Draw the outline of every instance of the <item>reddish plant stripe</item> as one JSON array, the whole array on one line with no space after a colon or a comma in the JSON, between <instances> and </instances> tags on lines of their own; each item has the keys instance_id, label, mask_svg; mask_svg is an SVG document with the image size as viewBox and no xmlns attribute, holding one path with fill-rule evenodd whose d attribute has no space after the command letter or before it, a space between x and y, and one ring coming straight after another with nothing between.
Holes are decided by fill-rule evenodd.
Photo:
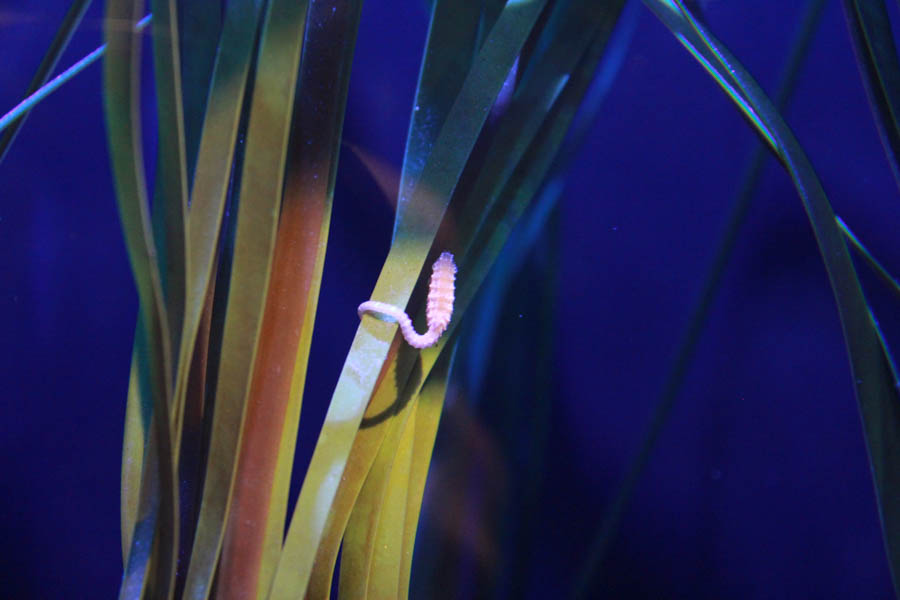
<instances>
[{"instance_id":1,"label":"reddish plant stripe","mask_svg":"<svg viewBox=\"0 0 900 600\"><path fill-rule=\"evenodd\" d=\"M258 353L249 395L231 510L223 547L217 598L222 599L256 597L259 573L274 477L286 409L290 397L292 376L302 327L312 325L303 323L319 244L320 225L325 215L324 194L317 194L310 190L311 197L285 200L274 254L272 272L260 337Z\"/></svg>"}]
</instances>

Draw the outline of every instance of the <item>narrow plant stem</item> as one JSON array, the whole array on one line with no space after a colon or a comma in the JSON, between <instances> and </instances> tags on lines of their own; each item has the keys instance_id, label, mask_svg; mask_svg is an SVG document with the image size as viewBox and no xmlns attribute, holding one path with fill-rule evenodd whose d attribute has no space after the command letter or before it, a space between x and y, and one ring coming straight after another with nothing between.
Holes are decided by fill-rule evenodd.
<instances>
[{"instance_id":1,"label":"narrow plant stem","mask_svg":"<svg viewBox=\"0 0 900 600\"><path fill-rule=\"evenodd\" d=\"M900 284L869 251L859 240L840 217L836 215L835 220L845 237L850 243L852 249L856 251L875 272L893 293L900 296Z\"/></svg>"},{"instance_id":2,"label":"narrow plant stem","mask_svg":"<svg viewBox=\"0 0 900 600\"><path fill-rule=\"evenodd\" d=\"M595 536L575 589L575 598L587 597L592 582L596 580L618 532L621 520L672 410L694 355L727 266L730 261L740 229L746 219L754 192L768 157L768 148L760 144L754 153L743 177L736 200L699 299L690 319L687 330L676 354L675 360L664 385L662 394L637 453L629 464L625 475L610 504ZM780 111L784 110L796 86L797 77L808 52L814 34L817 29L824 7L824 0L809 0L774 99Z\"/></svg>"},{"instance_id":3,"label":"narrow plant stem","mask_svg":"<svg viewBox=\"0 0 900 600\"><path fill-rule=\"evenodd\" d=\"M106 52L106 44L103 44L28 96L0 119L0 132L5 129L25 115L40 102L65 83L80 73L100 58ZM152 15L149 14L136 23L135 32L141 32L150 23Z\"/></svg>"},{"instance_id":4,"label":"narrow plant stem","mask_svg":"<svg viewBox=\"0 0 900 600\"><path fill-rule=\"evenodd\" d=\"M842 0L844 14L863 85L867 95L874 122L896 183L900 185L900 114L900 90L895 74L900 68L886 1Z\"/></svg>"},{"instance_id":5,"label":"narrow plant stem","mask_svg":"<svg viewBox=\"0 0 900 600\"><path fill-rule=\"evenodd\" d=\"M83 19L85 13L90 6L91 0L76 0L70 6L55 36L40 63L25 93L26 97L35 92L45 83L56 66L60 57L68 45L75 30ZM20 129L24 124L27 115L23 115L4 131L0 139L0 163L6 155Z\"/></svg>"}]
</instances>

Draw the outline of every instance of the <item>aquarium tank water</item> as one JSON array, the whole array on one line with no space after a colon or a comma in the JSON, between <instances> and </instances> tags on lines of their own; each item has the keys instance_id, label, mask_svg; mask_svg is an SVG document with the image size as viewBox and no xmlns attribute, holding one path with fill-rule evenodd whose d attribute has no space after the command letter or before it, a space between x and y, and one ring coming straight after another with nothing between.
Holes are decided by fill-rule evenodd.
<instances>
[{"instance_id":1,"label":"aquarium tank water","mask_svg":"<svg viewBox=\"0 0 900 600\"><path fill-rule=\"evenodd\" d=\"M12 599L361 599L892 598L900 589L900 394L895 361L900 343L900 4L889 0L162 0L21 0L0 3L0 538L0 597Z\"/></svg>"}]
</instances>

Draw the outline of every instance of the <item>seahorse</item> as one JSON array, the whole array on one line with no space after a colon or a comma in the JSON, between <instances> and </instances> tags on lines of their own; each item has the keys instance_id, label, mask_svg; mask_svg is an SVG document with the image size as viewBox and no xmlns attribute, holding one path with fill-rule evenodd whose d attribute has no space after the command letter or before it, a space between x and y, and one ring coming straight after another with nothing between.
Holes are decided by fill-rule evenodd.
<instances>
[{"instance_id":1,"label":"seahorse","mask_svg":"<svg viewBox=\"0 0 900 600\"><path fill-rule=\"evenodd\" d=\"M452 254L444 251L433 265L426 305L426 313L428 329L424 334L417 334L411 320L404 310L394 305L372 300L364 302L358 306L358 314L360 318L367 313L378 313L389 317L398 322L402 335L410 346L420 349L433 346L448 327L453 311L455 284L455 277L457 270Z\"/></svg>"}]
</instances>

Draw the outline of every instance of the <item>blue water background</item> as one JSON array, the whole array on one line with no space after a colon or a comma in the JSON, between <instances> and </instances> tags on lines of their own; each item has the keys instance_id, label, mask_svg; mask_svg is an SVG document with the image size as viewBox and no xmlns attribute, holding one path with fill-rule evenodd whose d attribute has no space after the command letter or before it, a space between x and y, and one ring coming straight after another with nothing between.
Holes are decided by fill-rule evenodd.
<instances>
[{"instance_id":1,"label":"blue water background","mask_svg":"<svg viewBox=\"0 0 900 600\"><path fill-rule=\"evenodd\" d=\"M591 596L599 598L886 598L892 593L865 448L840 326L824 269L800 202L781 167L769 161L687 381ZM512 590L497 572L501 596L534 598L565 597L584 564L599 521L643 435L728 216L740 177L757 140L726 97L651 13L643 9L631 46L598 120L574 164L560 203L558 283L547 471L538 512L528 521L537 537L525 589ZM11 598L107 598L115 595L120 577L119 488L121 442L136 297L119 228L103 124L100 67L95 65L41 104L32 114L0 171L0 595ZM839 2L829 2L786 118L810 157L837 212L895 275L900 272L900 201L872 121ZM354 307L368 297L389 245L392 202L357 156L345 147L342 153L301 436L301 451L308 453L358 322ZM346 140L395 170L399 168L427 23L425 3L371 0L364 5L344 132ZM802 1L719 2L702 2L711 28L771 93L799 20ZM34 0L0 3L0 113L17 103L69 2ZM60 65L70 64L100 44L102 3L95 2ZM900 313L873 277L863 274L864 286L891 342L900 343ZM488 417L478 428L501 472L511 470L515 457L504 453ZM509 298L503 309L539 327L528 295ZM478 424L494 399L487 394L457 401ZM498 332L495 361L514 355L519 338ZM501 510L516 503L513 483L502 494ZM438 515L441 501L431 494L425 517ZM152 113L147 115L147 148L155 148ZM490 590L469 587L472 596L493 597Z\"/></svg>"}]
</instances>

